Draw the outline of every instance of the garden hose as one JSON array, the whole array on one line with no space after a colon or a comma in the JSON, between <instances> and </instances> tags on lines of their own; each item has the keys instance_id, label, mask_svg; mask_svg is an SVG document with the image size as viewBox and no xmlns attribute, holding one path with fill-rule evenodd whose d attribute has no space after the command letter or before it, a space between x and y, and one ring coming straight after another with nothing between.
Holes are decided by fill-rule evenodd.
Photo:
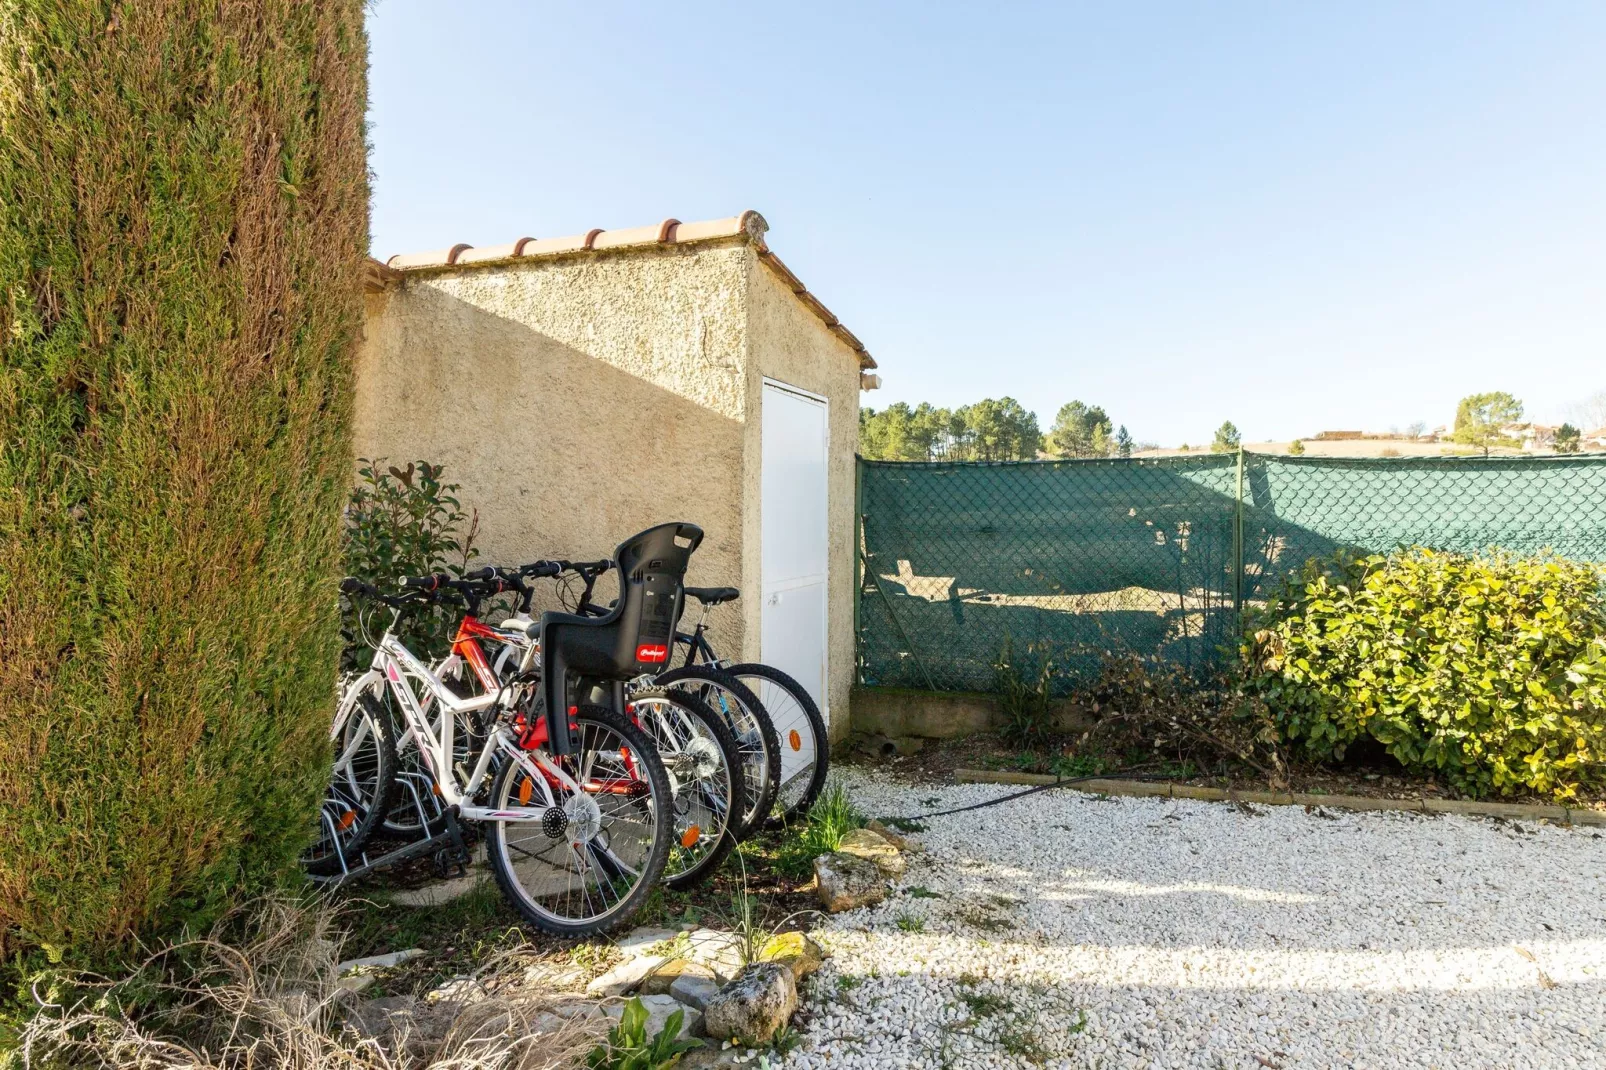
<instances>
[{"instance_id":1,"label":"garden hose","mask_svg":"<svg viewBox=\"0 0 1606 1070\"><path fill-rule=\"evenodd\" d=\"M880 818L882 822L896 827L900 823L919 823L934 818L954 815L999 805L1039 793L1080 783L1120 776L1135 780L1148 781L1170 781L1178 778L1157 774L1144 774L1138 771L1144 768L1140 766L1122 770L1114 770L1104 773L1057 779L1054 783L1037 785L999 798L961 807L918 815Z\"/></svg>"}]
</instances>

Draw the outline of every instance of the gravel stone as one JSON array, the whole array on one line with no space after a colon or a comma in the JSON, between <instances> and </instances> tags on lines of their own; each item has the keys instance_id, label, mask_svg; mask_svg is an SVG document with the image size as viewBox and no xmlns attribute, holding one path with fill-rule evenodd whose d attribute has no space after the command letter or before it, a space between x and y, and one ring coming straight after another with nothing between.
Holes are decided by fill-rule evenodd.
<instances>
[{"instance_id":1,"label":"gravel stone","mask_svg":"<svg viewBox=\"0 0 1606 1070\"><path fill-rule=\"evenodd\" d=\"M877 905L830 916L812 935L833 958L808 982L803 1044L773 1065L795 1068L1063 1067L1330 1070L1482 1070L1606 1068L1606 840L1595 830L1448 816L1275 807L1246 812L1229 804L1146 798L1106 798L1061 790L926 822L902 892ZM906 815L999 799L1017 789L992 785L910 786L850 768L843 775L855 803L864 813Z\"/></svg>"},{"instance_id":2,"label":"gravel stone","mask_svg":"<svg viewBox=\"0 0 1606 1070\"><path fill-rule=\"evenodd\" d=\"M872 862L848 854L832 853L816 857L813 864L816 881L816 895L827 911L834 913L851 910L877 903L886 898L887 888L881 869Z\"/></svg>"}]
</instances>

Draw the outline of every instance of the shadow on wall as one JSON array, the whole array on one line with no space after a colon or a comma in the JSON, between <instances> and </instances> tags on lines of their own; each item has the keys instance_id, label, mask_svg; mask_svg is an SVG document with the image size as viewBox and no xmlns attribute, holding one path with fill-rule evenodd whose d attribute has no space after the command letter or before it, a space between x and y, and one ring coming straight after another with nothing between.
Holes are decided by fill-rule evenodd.
<instances>
[{"instance_id":1,"label":"shadow on wall","mask_svg":"<svg viewBox=\"0 0 1606 1070\"><path fill-rule=\"evenodd\" d=\"M1007 639L1017 649L1050 650L1058 667L1074 678L1095 672L1102 652L1123 650L1163 656L1191 669L1210 669L1233 638L1237 459L1227 456L1175 462L1071 462L1064 464L962 465L865 463L861 476L864 544L871 560L860 602L866 684L951 690L991 690L994 662ZM1287 570L1290 528L1245 501L1245 597L1266 576ZM1313 531L1298 531L1298 550L1305 558L1335 551L1341 544Z\"/></svg>"},{"instance_id":2,"label":"shadow on wall","mask_svg":"<svg viewBox=\"0 0 1606 1070\"><path fill-rule=\"evenodd\" d=\"M427 286L416 285L372 299L357 375L356 455L443 463L447 480L460 484L462 505L478 513L480 562L508 564L546 558L592 559L610 555L621 540L638 531L670 519L695 522L708 533L687 574L690 584L740 583L742 423L532 329ZM536 610L557 606L538 595Z\"/></svg>"},{"instance_id":3,"label":"shadow on wall","mask_svg":"<svg viewBox=\"0 0 1606 1070\"><path fill-rule=\"evenodd\" d=\"M871 559L871 580L860 597L865 683L948 690L990 689L993 663L1006 640L1048 649L1071 674L1094 670L1101 652L1118 649L1159 656L1193 670L1220 666L1235 637L1236 529L1239 508L1238 457L979 465L863 462L861 475L864 546ZM1549 549L1576 560L1606 561L1606 457L1346 459L1278 457L1248 453L1243 462L1243 597L1247 605L1269 596L1280 580L1310 560L1338 551L1383 552L1416 544L1471 554L1498 547L1525 554Z\"/></svg>"}]
</instances>

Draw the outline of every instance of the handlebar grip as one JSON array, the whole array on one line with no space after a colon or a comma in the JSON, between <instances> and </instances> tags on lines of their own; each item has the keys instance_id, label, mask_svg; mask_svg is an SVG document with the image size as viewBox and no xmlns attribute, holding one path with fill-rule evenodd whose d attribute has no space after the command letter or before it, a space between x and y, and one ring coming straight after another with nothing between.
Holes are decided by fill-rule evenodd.
<instances>
[{"instance_id":1,"label":"handlebar grip","mask_svg":"<svg viewBox=\"0 0 1606 1070\"><path fill-rule=\"evenodd\" d=\"M497 568L493 566L486 566L477 570L464 574L463 579L471 581L480 581L498 578L503 570Z\"/></svg>"},{"instance_id":2,"label":"handlebar grip","mask_svg":"<svg viewBox=\"0 0 1606 1070\"><path fill-rule=\"evenodd\" d=\"M521 575L531 577L550 577L559 575L563 570L563 564L557 561L543 560L520 566L516 571Z\"/></svg>"},{"instance_id":3,"label":"handlebar grip","mask_svg":"<svg viewBox=\"0 0 1606 1070\"><path fill-rule=\"evenodd\" d=\"M348 595L366 593L368 585L362 581L354 577L346 577L340 581L339 588L340 592Z\"/></svg>"},{"instance_id":4,"label":"handlebar grip","mask_svg":"<svg viewBox=\"0 0 1606 1070\"><path fill-rule=\"evenodd\" d=\"M397 582L400 587L432 592L451 582L451 577L443 574L436 574L431 576L415 577L400 577Z\"/></svg>"}]
</instances>

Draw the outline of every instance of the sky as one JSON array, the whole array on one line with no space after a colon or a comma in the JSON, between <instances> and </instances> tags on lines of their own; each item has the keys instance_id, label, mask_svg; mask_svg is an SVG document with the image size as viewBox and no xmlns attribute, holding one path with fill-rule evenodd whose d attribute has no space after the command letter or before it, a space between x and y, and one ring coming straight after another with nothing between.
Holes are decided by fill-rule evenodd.
<instances>
[{"instance_id":1,"label":"sky","mask_svg":"<svg viewBox=\"0 0 1606 1070\"><path fill-rule=\"evenodd\" d=\"M1529 417L1553 422L1606 386L1606 3L1406 3L807 4L376 2L371 13L372 245L378 255L735 214L757 208L770 223L769 244L874 354L885 383L864 405L927 401L948 407L1007 394L1037 413L1045 430L1067 400L1100 404L1141 442L1202 443L1228 418L1252 441L1451 422L1459 396L1504 389L1524 400Z\"/></svg>"}]
</instances>

